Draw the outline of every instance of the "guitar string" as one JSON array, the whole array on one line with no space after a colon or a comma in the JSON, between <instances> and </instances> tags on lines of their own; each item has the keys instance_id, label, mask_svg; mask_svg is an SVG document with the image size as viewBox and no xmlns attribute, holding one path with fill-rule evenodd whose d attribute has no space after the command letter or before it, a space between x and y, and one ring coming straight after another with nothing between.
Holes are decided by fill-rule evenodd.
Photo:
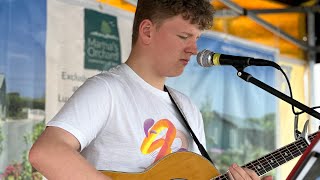
<instances>
[{"instance_id":1,"label":"guitar string","mask_svg":"<svg viewBox=\"0 0 320 180\"><path fill-rule=\"evenodd\" d=\"M279 153L277 152L280 152L280 157L284 157L281 159L283 159L286 161L280 164L282 164L302 154L302 153L298 147L299 146L302 148L300 149L304 151L308 145L306 143L304 140L299 140L286 146L282 148L281 148L277 151L269 154L264 157L263 157L265 160L265 157L274 155L277 157L279 157ZM274 168L270 168L269 170L262 169L259 171L258 172L259 174L264 173L263 170L267 172L270 170L271 170ZM316 134L312 134L314 135L310 135L309 138L312 140ZM287 156L285 157L282 154L284 149ZM273 163L271 164L268 162L267 162L269 165L275 165L276 168L278 166ZM278 164L280 163L276 160L278 159L273 159L278 163ZM262 166L263 165L265 165L264 159ZM262 158L261 158L257 160L261 160ZM288 156L289 154L292 156ZM249 167L250 165L250 163L249 162ZM251 163L251 164L255 164L253 163ZM249 168L252 169L254 168ZM261 164L260 162L259 164ZM270 166L272 167L274 166Z\"/></svg>"},{"instance_id":2,"label":"guitar string","mask_svg":"<svg viewBox=\"0 0 320 180\"><path fill-rule=\"evenodd\" d=\"M282 158L284 161L283 163L287 162L291 160L301 154L299 150L294 146L296 145L291 144L290 145L280 149L279 151L274 153L276 157L282 157ZM265 164L269 163L262 160L260 159L261 161L259 162L259 158L257 162L259 163L258 165L258 174L260 175L264 174L269 171L273 169L272 166L267 169L267 165ZM306 143L302 141L298 143ZM261 165L260 167L259 165L260 163ZM262 165L262 169L261 167ZM279 155L280 153L280 156Z\"/></svg>"},{"instance_id":3,"label":"guitar string","mask_svg":"<svg viewBox=\"0 0 320 180\"><path fill-rule=\"evenodd\" d=\"M262 167L266 166L264 165L267 164L271 166L272 168L273 166L268 162L264 160L267 159L263 157L264 159L262 162L262 158L260 158L254 162L249 163L250 164L248 164L245 166L243 167L246 167L250 169L254 169L253 170L255 169L255 165L253 164L257 164L257 163L254 163L257 162L258 162L258 164L259 167L261 164L262 168L264 169L260 169L265 171L263 172L261 172L258 170L255 171L260 174L261 176L261 174L269 171L270 170L266 170L266 169ZM223 175L221 176L219 176L215 179L219 179L218 180L227 178L227 176ZM274 153L269 154L271 155ZM271 167L270 171L272 169ZM281 148L284 149L286 148ZM260 159L261 161L258 160ZM277 160L276 161L277 163Z\"/></svg>"},{"instance_id":4,"label":"guitar string","mask_svg":"<svg viewBox=\"0 0 320 180\"><path fill-rule=\"evenodd\" d=\"M274 165L275 164L271 162L266 159L266 157L271 157L273 156L270 156L274 154L277 158L277 155L275 155L279 152L274 152L269 154L264 157L262 157L244 166L245 167L250 168L248 169L256 170L256 172L260 175L269 171L273 169ZM277 161L277 159L273 159L276 161ZM278 151L281 152L281 149ZM257 169L255 168L256 166L257 168Z\"/></svg>"},{"instance_id":5,"label":"guitar string","mask_svg":"<svg viewBox=\"0 0 320 180\"><path fill-rule=\"evenodd\" d=\"M266 157L269 155L278 154L279 156L279 153L278 152L274 152L269 154L264 157L262 157L258 159L257 160L247 164L248 165L242 166L251 169L256 171L256 172L259 176L267 172L268 172L276 167L277 167L280 165L276 159L274 159L277 164L279 165L273 166L267 161L265 157ZM287 149L286 152L286 154L288 150L292 150L292 148L296 148L292 151L296 151L300 153L299 154L303 153L297 148L296 144L307 144L303 141L297 141L297 143L294 143L287 146L279 149L279 152L281 152L282 149ZM215 179L220 180L228 179L227 175L225 174L224 174L215 178ZM292 159L295 158L292 154L290 158L290 159L284 157L280 153L280 157L283 157L283 159L286 161L283 163L287 162ZM259 167L263 166L261 170L255 170L255 167L257 167L253 164L258 164ZM266 164L267 164L272 168L268 169L265 169ZM260 171L264 170L263 171L263 172ZM302 146L305 147L307 146ZM264 160L261 159L263 158ZM260 159L261 161L258 160ZM257 162L259 163L254 163ZM288 147L289 146L291 147Z\"/></svg>"},{"instance_id":6,"label":"guitar string","mask_svg":"<svg viewBox=\"0 0 320 180\"><path fill-rule=\"evenodd\" d=\"M307 144L303 139L301 139L286 146L281 148L274 152L270 153L265 156L258 159L247 164L248 165L242 166L253 170L259 175L259 176L270 171L271 170L287 162L300 155L304 152L308 145ZM279 165L271 166L275 164L272 161L270 165L270 162L265 158L268 156L272 156L272 160L273 160ZM228 179L226 174L224 174L214 178L218 180L222 178L222 180L227 179ZM317 133L315 133L311 135L309 137L310 140L313 140ZM279 157L283 157L281 158L286 162L279 164L279 160L278 162ZM261 170L257 170L255 164L257 164L258 161L258 166L260 167L262 166ZM271 168L272 169L267 169L263 168L268 164ZM283 150L284 151L286 155L284 158L283 154ZM259 159L262 161L260 163ZM260 171L264 170L263 171L263 172Z\"/></svg>"}]
</instances>

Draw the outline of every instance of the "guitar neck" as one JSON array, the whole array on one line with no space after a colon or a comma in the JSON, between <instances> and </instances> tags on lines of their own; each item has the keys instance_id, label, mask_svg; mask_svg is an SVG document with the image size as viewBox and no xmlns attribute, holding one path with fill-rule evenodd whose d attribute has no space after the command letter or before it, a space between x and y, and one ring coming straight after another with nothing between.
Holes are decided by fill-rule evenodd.
<instances>
[{"instance_id":1,"label":"guitar neck","mask_svg":"<svg viewBox=\"0 0 320 180\"><path fill-rule=\"evenodd\" d=\"M279 149L262 157L247 164L241 167L244 167L253 170L260 176L285 163L297 157L302 154L306 149L308 147L308 143L304 139L300 139ZM224 174L214 178L216 180L227 180L228 178L227 174ZM310 140L311 142L317 134L317 132L308 136Z\"/></svg>"}]
</instances>

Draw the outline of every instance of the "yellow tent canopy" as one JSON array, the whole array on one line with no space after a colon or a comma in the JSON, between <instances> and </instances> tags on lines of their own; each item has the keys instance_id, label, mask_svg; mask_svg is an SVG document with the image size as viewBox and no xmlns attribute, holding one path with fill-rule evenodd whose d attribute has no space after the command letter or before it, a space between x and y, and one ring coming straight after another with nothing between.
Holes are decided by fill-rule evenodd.
<instances>
[{"instance_id":1,"label":"yellow tent canopy","mask_svg":"<svg viewBox=\"0 0 320 180\"><path fill-rule=\"evenodd\" d=\"M251 11L262 12L256 16L266 23L271 25L273 27L273 31L277 31L284 33L288 36L296 41L298 45L274 32L272 32L259 24L251 18L245 15L234 14L228 15L223 15L223 12L229 12L230 8L226 6L224 2L230 2L229 0L222 0L218 1L212 1L212 4L218 12L214 20L214 26L211 30L222 32L265 45L279 49L281 54L299 59L308 59L305 57L306 51L299 44L305 45L307 40L306 17L305 12L291 11L286 12L276 11L271 11L285 9L292 7L287 4L305 6L312 6L318 1L314 0L302 0L298 1L290 0L280 0L276 1L264 0L252 0L248 1L244 0L235 0L231 2L246 10ZM135 5L137 0L96 0L99 2L108 4L131 12L135 12ZM260 10L270 10L270 12Z\"/></svg>"}]
</instances>

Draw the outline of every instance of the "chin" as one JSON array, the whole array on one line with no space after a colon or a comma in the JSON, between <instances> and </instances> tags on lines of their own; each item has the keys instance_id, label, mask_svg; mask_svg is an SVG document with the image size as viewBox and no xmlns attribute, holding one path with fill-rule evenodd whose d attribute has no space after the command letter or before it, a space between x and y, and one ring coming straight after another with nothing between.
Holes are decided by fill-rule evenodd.
<instances>
[{"instance_id":1,"label":"chin","mask_svg":"<svg viewBox=\"0 0 320 180\"><path fill-rule=\"evenodd\" d=\"M183 72L183 70L179 71L172 73L166 76L169 77L175 77L180 76Z\"/></svg>"}]
</instances>

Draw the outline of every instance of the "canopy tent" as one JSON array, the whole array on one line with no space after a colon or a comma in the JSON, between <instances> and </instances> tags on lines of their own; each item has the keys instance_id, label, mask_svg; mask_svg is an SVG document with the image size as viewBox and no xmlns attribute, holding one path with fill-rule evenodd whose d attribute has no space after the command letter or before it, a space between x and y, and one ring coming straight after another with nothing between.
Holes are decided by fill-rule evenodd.
<instances>
[{"instance_id":1,"label":"canopy tent","mask_svg":"<svg viewBox=\"0 0 320 180\"><path fill-rule=\"evenodd\" d=\"M319 30L316 25L317 14L320 10L317 0L253 0L249 1L239 0L219 0L217 1L211 1L216 10L215 24L212 30L222 32L243 38L255 42L270 46L279 49L281 55L307 60L315 61L314 53L319 52L320 48L315 46L317 42L316 38L316 34L319 34ZM97 0L97 1L115 6L133 12L135 11L135 6L138 0Z\"/></svg>"}]
</instances>

